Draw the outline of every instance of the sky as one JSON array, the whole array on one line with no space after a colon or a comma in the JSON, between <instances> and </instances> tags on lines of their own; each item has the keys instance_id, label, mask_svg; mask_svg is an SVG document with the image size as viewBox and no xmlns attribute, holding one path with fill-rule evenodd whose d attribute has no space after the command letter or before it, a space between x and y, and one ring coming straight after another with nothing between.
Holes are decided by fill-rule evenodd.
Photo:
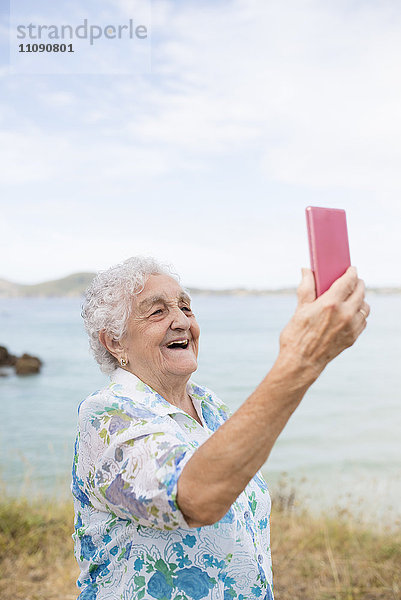
<instances>
[{"instance_id":1,"label":"sky","mask_svg":"<svg viewBox=\"0 0 401 600\"><path fill-rule=\"evenodd\" d=\"M216 288L239 287L264 289L298 285L301 267L309 265L304 207L311 205L346 209L352 263L369 286L401 286L401 108L401 7L399 1L305 0L262 0L202 1L153 0L144 18L149 19L148 59L132 66L129 61L133 46L120 42L121 65L114 56L106 66L105 44L100 45L88 72L57 73L15 72L9 47L10 22L6 2L2 4L0 42L0 277L24 284L59 278L74 272L102 270L135 254L152 255L173 265L186 286ZM136 4L130 0L79 3L60 1L51 5L63 22L70 13L75 20L87 16L95 22L125 22L136 14ZM39 1L25 19L47 20Z\"/></svg>"}]
</instances>

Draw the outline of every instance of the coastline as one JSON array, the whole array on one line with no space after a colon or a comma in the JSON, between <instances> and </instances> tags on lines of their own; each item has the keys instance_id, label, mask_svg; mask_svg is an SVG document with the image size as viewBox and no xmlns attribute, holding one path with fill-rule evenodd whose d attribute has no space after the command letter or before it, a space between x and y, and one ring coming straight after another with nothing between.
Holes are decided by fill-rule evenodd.
<instances>
[{"instance_id":1,"label":"coastline","mask_svg":"<svg viewBox=\"0 0 401 600\"><path fill-rule=\"evenodd\" d=\"M41 298L52 297L80 297L91 282L96 273L87 273L75 273L60 279L34 284L21 284L0 278L0 298L24 298L37 297ZM262 289L238 287L221 289L201 288L189 286L188 289L191 294L198 296L278 296L282 295L287 296L296 294L296 287L285 287L266 289ZM367 287L367 293L372 294L401 294L401 287L397 286L387 286L377 287Z\"/></svg>"}]
</instances>

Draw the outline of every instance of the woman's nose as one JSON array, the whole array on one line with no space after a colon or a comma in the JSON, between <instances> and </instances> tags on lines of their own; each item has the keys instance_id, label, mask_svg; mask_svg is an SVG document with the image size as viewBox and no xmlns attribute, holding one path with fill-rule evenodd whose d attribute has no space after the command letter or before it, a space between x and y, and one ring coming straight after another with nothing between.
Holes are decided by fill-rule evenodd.
<instances>
[{"instance_id":1,"label":"woman's nose","mask_svg":"<svg viewBox=\"0 0 401 600\"><path fill-rule=\"evenodd\" d=\"M189 329L189 324L190 322L188 318L183 311L179 308L175 309L174 308L173 316L171 324L171 328L176 329Z\"/></svg>"}]
</instances>

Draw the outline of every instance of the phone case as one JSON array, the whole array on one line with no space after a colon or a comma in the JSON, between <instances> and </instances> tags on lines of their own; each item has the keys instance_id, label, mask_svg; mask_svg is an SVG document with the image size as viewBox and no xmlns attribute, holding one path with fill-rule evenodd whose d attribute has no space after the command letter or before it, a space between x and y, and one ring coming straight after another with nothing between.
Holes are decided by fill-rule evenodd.
<instances>
[{"instance_id":1,"label":"phone case","mask_svg":"<svg viewBox=\"0 0 401 600\"><path fill-rule=\"evenodd\" d=\"M306 211L306 215L308 234L311 266L315 279L317 297L327 291L335 280L342 276L350 265L350 256L346 218L345 210L328 208L307 206Z\"/></svg>"}]
</instances>

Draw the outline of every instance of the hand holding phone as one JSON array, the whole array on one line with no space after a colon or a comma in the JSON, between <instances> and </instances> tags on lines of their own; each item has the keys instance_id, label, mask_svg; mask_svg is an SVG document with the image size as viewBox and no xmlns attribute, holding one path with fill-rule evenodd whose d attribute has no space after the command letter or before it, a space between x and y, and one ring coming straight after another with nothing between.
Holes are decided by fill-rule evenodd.
<instances>
[{"instance_id":1,"label":"hand holding phone","mask_svg":"<svg viewBox=\"0 0 401 600\"><path fill-rule=\"evenodd\" d=\"M327 291L335 280L342 276L351 264L345 210L339 209L307 206L306 211L306 215L309 246L311 265L315 280L317 298Z\"/></svg>"}]
</instances>

